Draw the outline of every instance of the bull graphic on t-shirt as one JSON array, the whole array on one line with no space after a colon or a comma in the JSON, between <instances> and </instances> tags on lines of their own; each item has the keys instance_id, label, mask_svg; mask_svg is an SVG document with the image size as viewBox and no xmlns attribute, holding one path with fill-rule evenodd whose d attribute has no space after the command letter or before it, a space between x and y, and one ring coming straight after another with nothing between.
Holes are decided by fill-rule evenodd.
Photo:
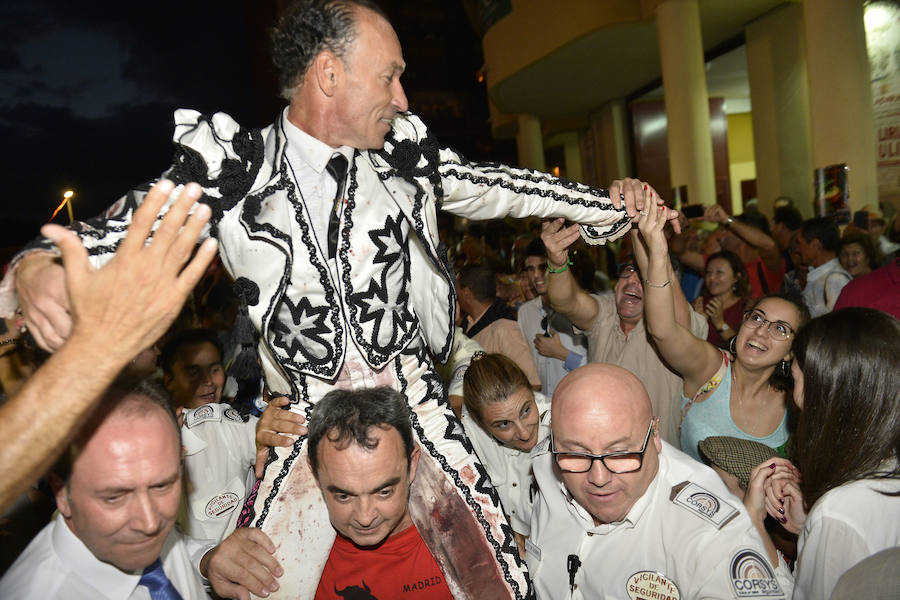
<instances>
[{"instance_id":1,"label":"bull graphic on t-shirt","mask_svg":"<svg viewBox=\"0 0 900 600\"><path fill-rule=\"evenodd\" d=\"M342 598L346 600L378 600L371 592L364 580L362 582L363 587L355 586L349 586L340 591L335 587L335 593Z\"/></svg>"}]
</instances>

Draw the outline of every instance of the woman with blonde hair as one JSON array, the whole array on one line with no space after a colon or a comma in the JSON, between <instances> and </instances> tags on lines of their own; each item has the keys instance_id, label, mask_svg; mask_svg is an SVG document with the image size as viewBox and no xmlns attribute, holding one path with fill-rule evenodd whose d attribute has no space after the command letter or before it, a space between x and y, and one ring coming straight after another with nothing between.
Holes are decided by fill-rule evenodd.
<instances>
[{"instance_id":1,"label":"woman with blonde hair","mask_svg":"<svg viewBox=\"0 0 900 600\"><path fill-rule=\"evenodd\" d=\"M541 394L532 390L525 374L512 360L501 354L486 354L481 352L474 355L464 377L462 422L478 456L482 461L500 498L520 546L520 552L524 546L524 538L530 534L533 475L531 469L531 452L549 433L549 414L550 402Z\"/></svg>"}]
</instances>

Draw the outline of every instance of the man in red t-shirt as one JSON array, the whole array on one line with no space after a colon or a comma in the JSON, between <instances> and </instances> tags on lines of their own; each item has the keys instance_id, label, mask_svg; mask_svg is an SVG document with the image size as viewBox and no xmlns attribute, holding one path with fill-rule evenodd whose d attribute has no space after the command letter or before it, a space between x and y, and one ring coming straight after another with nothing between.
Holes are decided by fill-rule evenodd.
<instances>
[{"instance_id":1,"label":"man in red t-shirt","mask_svg":"<svg viewBox=\"0 0 900 600\"><path fill-rule=\"evenodd\" d=\"M331 391L315 406L310 419L308 446L310 468L322 492L331 523L338 533L322 573L315 600L349 599L380 600L399 598L417 600L443 600L453 598L442 572L415 527L408 511L409 489L414 478L419 457L419 449L412 435L407 400L402 394L385 387L371 389Z\"/></svg>"}]
</instances>

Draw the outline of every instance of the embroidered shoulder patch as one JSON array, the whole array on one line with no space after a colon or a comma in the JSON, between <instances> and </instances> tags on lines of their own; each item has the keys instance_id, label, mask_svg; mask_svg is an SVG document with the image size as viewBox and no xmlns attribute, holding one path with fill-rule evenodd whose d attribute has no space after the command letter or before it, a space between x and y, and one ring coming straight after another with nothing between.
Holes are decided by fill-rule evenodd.
<instances>
[{"instance_id":1,"label":"embroidered shoulder patch","mask_svg":"<svg viewBox=\"0 0 900 600\"><path fill-rule=\"evenodd\" d=\"M704 519L720 529L739 514L739 510L699 485L687 481L673 486L670 496L671 501Z\"/></svg>"},{"instance_id":2,"label":"embroidered shoulder patch","mask_svg":"<svg viewBox=\"0 0 900 600\"><path fill-rule=\"evenodd\" d=\"M779 598L784 599L784 594L768 561L756 551L751 549L742 549L735 554L730 562L729 576L734 593L737 598Z\"/></svg>"},{"instance_id":3,"label":"embroidered shoulder patch","mask_svg":"<svg viewBox=\"0 0 900 600\"><path fill-rule=\"evenodd\" d=\"M204 422L211 421L217 422L221 420L221 411L217 410L217 406L207 404L189 411L185 409L184 421L184 425L190 429Z\"/></svg>"},{"instance_id":4,"label":"embroidered shoulder patch","mask_svg":"<svg viewBox=\"0 0 900 600\"><path fill-rule=\"evenodd\" d=\"M532 449L530 453L533 458L537 456L545 453L550 450L550 436L548 435L537 443Z\"/></svg>"},{"instance_id":5,"label":"embroidered shoulder patch","mask_svg":"<svg viewBox=\"0 0 900 600\"><path fill-rule=\"evenodd\" d=\"M228 419L232 421L243 423L245 420L236 409L232 408L227 408L224 412L224 416Z\"/></svg>"}]
</instances>

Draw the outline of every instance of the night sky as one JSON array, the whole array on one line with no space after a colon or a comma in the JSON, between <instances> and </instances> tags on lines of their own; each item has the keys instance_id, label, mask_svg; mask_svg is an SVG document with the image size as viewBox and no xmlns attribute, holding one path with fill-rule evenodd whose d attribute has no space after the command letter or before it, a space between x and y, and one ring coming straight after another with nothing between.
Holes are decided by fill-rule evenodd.
<instances>
[{"instance_id":1,"label":"night sky","mask_svg":"<svg viewBox=\"0 0 900 600\"><path fill-rule=\"evenodd\" d=\"M256 122L256 112L242 2L223 0L214 14L200 10L198 2L164 0L148 3L47 0L3 0L0 4L0 128L3 199L0 205L0 247L16 246L30 239L60 201L63 189L75 189L75 218L93 216L132 185L156 176L166 168L171 156L171 112L182 105L204 111L225 110L244 122ZM63 212L55 221L69 222Z\"/></svg>"},{"instance_id":2,"label":"night sky","mask_svg":"<svg viewBox=\"0 0 900 600\"><path fill-rule=\"evenodd\" d=\"M76 192L73 204L77 219L96 215L134 185L158 176L168 167L172 154L172 113L177 107L193 108L205 113L226 111L244 126L267 126L283 104L276 98L274 76L268 61L266 31L274 20L274 2L171 0L141 3L100 0L0 0L0 172L3 190L0 205L0 264L37 233L70 187ZM459 3L452 0L380 0L398 31L408 65L403 81L413 110L425 118L441 141L478 160L509 160L515 143L491 140L485 89L474 80L482 61L480 39L470 26ZM68 223L64 209L54 222Z\"/></svg>"}]
</instances>

